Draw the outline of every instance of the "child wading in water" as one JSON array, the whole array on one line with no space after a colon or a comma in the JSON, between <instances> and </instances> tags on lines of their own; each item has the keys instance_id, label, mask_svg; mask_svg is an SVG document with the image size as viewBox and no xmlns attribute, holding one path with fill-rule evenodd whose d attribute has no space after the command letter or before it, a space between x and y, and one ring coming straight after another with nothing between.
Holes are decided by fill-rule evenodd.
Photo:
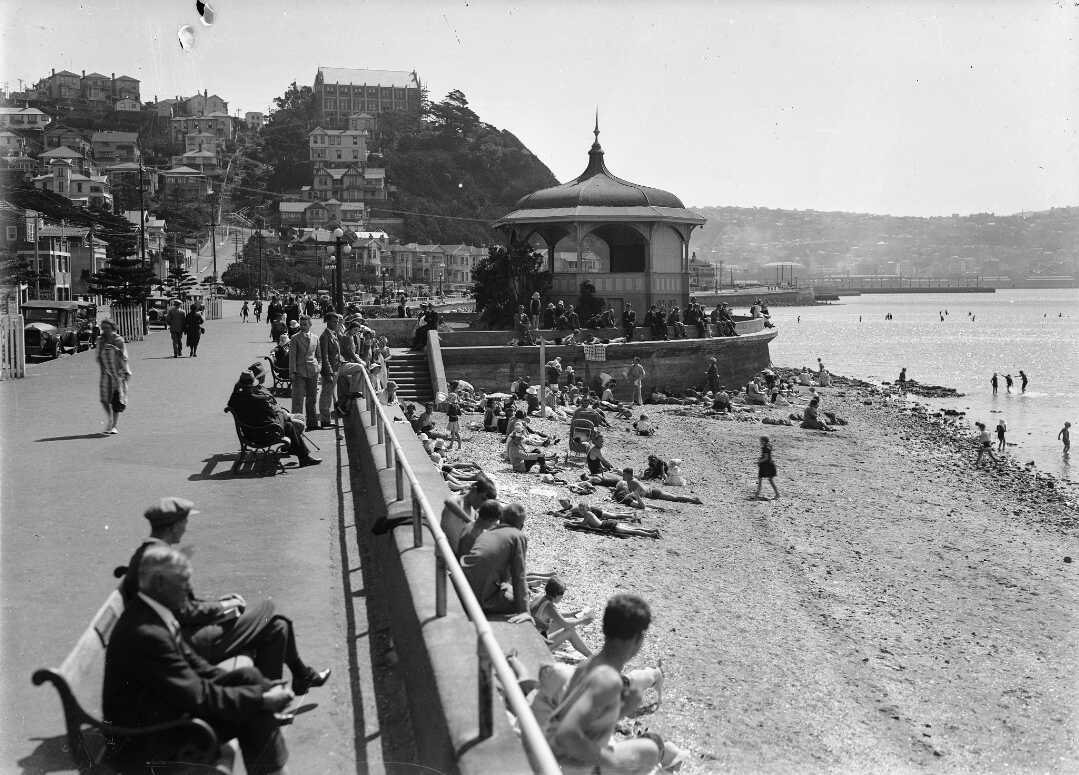
<instances>
[{"instance_id":1,"label":"child wading in water","mask_svg":"<svg viewBox=\"0 0 1079 775\"><path fill-rule=\"evenodd\" d=\"M1067 457L1070 453L1070 432L1071 422L1066 420L1062 429L1058 434L1057 439L1063 441L1063 455Z\"/></svg>"},{"instance_id":2,"label":"child wading in water","mask_svg":"<svg viewBox=\"0 0 1079 775\"><path fill-rule=\"evenodd\" d=\"M767 478L775 494L775 499L779 499L780 495L774 481L777 471L772 456L772 447L768 436L761 436L760 441L761 448L760 457L758 460L758 485L754 498L759 499L763 499L761 493L762 492L763 480Z\"/></svg>"}]
</instances>

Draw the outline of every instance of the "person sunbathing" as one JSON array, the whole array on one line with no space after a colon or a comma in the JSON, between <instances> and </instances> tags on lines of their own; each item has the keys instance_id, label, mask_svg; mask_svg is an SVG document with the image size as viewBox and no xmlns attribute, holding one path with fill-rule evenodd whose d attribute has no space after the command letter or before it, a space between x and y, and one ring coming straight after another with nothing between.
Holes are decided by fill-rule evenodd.
<instances>
[{"instance_id":1,"label":"person sunbathing","mask_svg":"<svg viewBox=\"0 0 1079 775\"><path fill-rule=\"evenodd\" d=\"M623 479L615 487L611 497L618 503L635 508L645 508L644 499L661 500L688 503L700 504L704 503L696 496L685 496L667 492L657 487L647 487L634 477L633 468L624 468L623 473Z\"/></svg>"},{"instance_id":2,"label":"person sunbathing","mask_svg":"<svg viewBox=\"0 0 1079 775\"><path fill-rule=\"evenodd\" d=\"M731 396L724 390L720 390L715 396L712 403L712 411L719 413L731 413L732 409Z\"/></svg>"},{"instance_id":3,"label":"person sunbathing","mask_svg":"<svg viewBox=\"0 0 1079 775\"><path fill-rule=\"evenodd\" d=\"M603 435L600 433L595 433L592 439L592 444L586 453L586 464L591 475L598 475L610 470L614 467L605 457L602 450L605 442Z\"/></svg>"},{"instance_id":4,"label":"person sunbathing","mask_svg":"<svg viewBox=\"0 0 1079 775\"><path fill-rule=\"evenodd\" d=\"M642 413L637 421L633 423L633 427L637 434L641 436L649 436L654 435L656 431L647 415Z\"/></svg>"},{"instance_id":5,"label":"person sunbathing","mask_svg":"<svg viewBox=\"0 0 1079 775\"><path fill-rule=\"evenodd\" d=\"M581 611L579 616L564 616L557 607L564 597L566 588L559 578L551 576L546 582L543 595L533 598L529 605L529 613L537 629L544 638L548 646L553 650L567 641L581 654L586 657L592 656L592 650L584 643L576 628L585 626L593 622L594 618L587 609Z\"/></svg>"},{"instance_id":6,"label":"person sunbathing","mask_svg":"<svg viewBox=\"0 0 1079 775\"><path fill-rule=\"evenodd\" d=\"M557 514L567 520L566 526L577 529L584 527L596 531L608 532L624 536L637 536L653 538L661 538L659 530L653 528L633 527L623 523L630 522L640 525L640 517L633 514L608 512L599 507L590 506L581 501L576 507L560 510Z\"/></svg>"}]
</instances>

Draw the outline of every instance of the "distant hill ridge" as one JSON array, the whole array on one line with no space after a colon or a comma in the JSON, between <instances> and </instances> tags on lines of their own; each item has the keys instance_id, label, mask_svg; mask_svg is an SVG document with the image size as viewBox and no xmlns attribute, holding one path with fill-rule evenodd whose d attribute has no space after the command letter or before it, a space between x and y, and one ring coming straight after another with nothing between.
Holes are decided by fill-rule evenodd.
<instances>
[{"instance_id":1,"label":"distant hill ridge","mask_svg":"<svg viewBox=\"0 0 1079 775\"><path fill-rule=\"evenodd\" d=\"M1079 274L1079 206L1007 215L987 213L931 217L898 216L826 211L712 206L690 208L709 220L703 228L695 231L690 246L700 260L751 267L774 261L795 261L812 270L831 270L856 274L892 273L899 262L903 275L977 273L986 275Z\"/></svg>"}]
</instances>

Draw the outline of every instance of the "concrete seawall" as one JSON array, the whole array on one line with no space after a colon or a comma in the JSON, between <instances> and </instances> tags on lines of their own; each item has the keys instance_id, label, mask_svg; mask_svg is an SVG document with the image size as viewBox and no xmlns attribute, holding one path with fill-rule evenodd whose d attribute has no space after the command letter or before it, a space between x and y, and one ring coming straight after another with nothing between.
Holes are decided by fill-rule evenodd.
<instances>
[{"instance_id":1,"label":"concrete seawall","mask_svg":"<svg viewBox=\"0 0 1079 775\"><path fill-rule=\"evenodd\" d=\"M561 355L563 366L572 366L578 377L591 386L597 386L601 372L608 374L620 381L614 393L619 400L631 400L633 391L622 375L635 357L639 357L647 373L644 384L646 394L653 387L675 391L702 384L710 357L717 357L721 383L729 387L741 386L770 363L768 343L778 334L773 328L737 337L637 342L607 345L605 362L587 361L580 345L545 347L547 361ZM542 374L538 347L494 346L448 346L443 342L442 355L447 380L467 379L478 389L488 391L505 391L515 376L528 375L537 383Z\"/></svg>"},{"instance_id":2,"label":"concrete seawall","mask_svg":"<svg viewBox=\"0 0 1079 775\"><path fill-rule=\"evenodd\" d=\"M356 523L361 549L386 586L392 634L400 672L404 679L419 763L431 771L469 775L532 773L520 739L510 726L497 690L494 694L494 735L479 741L478 638L451 586L447 593L447 615L436 617L436 566L434 542L425 526L423 546L414 547L412 525L400 526L387 535L372 535L369 527L379 518L412 515L412 498L397 501L394 469L385 467L385 448L359 405L344 421L350 466L350 479L357 509ZM452 494L406 423L400 423L398 438L426 496L436 508ZM547 654L547 648L531 623L500 626L499 643L529 654ZM464 525L443 526L453 542Z\"/></svg>"}]
</instances>

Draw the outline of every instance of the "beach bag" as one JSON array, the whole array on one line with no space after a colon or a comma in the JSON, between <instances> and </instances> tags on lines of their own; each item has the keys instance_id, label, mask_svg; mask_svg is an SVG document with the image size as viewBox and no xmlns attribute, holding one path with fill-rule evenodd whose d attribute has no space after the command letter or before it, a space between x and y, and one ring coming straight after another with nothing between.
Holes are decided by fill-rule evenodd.
<instances>
[{"instance_id":1,"label":"beach bag","mask_svg":"<svg viewBox=\"0 0 1079 775\"><path fill-rule=\"evenodd\" d=\"M113 411L118 413L122 412L126 409L126 405L122 399L119 390L113 390L110 403Z\"/></svg>"}]
</instances>

